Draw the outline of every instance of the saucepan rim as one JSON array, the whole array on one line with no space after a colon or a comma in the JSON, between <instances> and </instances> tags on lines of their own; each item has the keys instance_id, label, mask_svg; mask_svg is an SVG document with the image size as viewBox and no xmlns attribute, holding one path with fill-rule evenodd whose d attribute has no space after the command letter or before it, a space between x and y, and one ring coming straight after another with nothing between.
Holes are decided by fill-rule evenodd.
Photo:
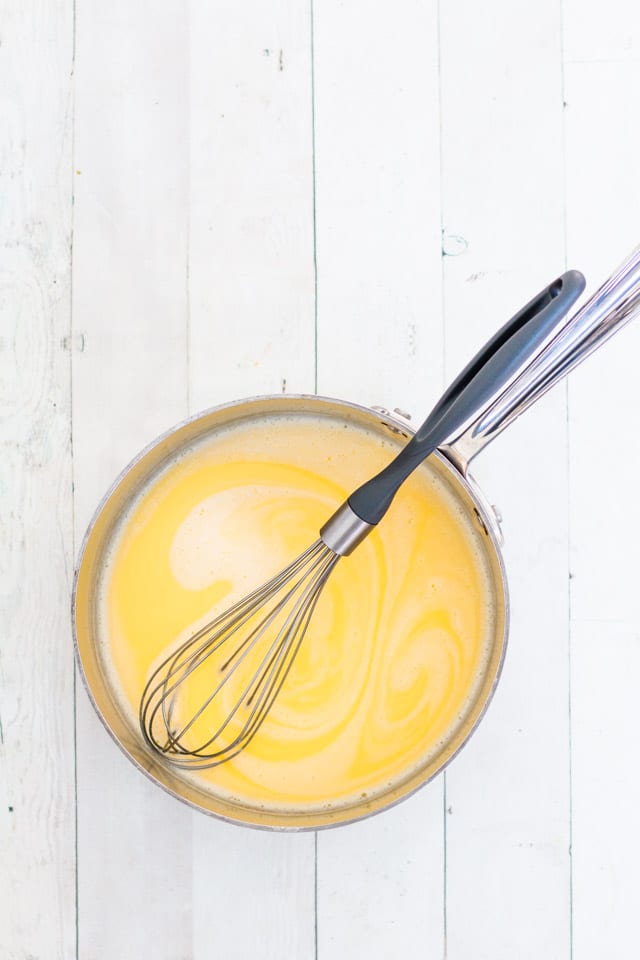
<instances>
[{"instance_id":1,"label":"saucepan rim","mask_svg":"<svg viewBox=\"0 0 640 960\"><path fill-rule=\"evenodd\" d=\"M390 809L414 794L440 775L467 744L481 722L493 697L502 673L509 635L510 609L507 575L495 521L489 514L487 502L471 477L460 470L454 460L439 450L434 454L449 476L461 485L472 503L483 530L489 540L496 562L491 574L494 578L497 569L499 582L493 584L500 602L503 625L501 637L494 637L493 644L500 643L500 653L491 682L487 690L478 696L478 701L484 700L471 725L456 748L427 777L392 799L376 803L375 809L367 809L367 804L332 809L327 815L334 820L312 822L314 816L322 817L320 810L309 814L310 823L260 822L233 816L204 807L157 777L136 758L118 736L100 707L85 668L80 650L77 608L79 579L88 545L98 521L113 496L137 465L151 452L189 426L215 415L262 403L298 402L321 405L336 405L376 420L394 431L410 435L414 432L410 423L379 407L370 407L347 400L316 394L287 393L258 395L237 399L210 407L180 421L153 439L123 468L107 490L94 511L81 543L74 572L71 602L72 633L75 657L83 685L103 726L128 759L153 783L183 803L205 814L227 822L256 829L289 833L332 828L356 822ZM278 811L265 811L265 815L278 819ZM341 816L342 810L349 815Z\"/></svg>"}]
</instances>

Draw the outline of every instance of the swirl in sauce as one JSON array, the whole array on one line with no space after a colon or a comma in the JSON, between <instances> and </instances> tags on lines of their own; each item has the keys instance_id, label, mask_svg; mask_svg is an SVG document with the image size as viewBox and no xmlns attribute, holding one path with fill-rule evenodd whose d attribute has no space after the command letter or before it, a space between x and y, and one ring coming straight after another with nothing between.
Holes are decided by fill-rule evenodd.
<instances>
[{"instance_id":1,"label":"swirl in sauce","mask_svg":"<svg viewBox=\"0 0 640 960\"><path fill-rule=\"evenodd\" d=\"M243 752L223 766L187 774L221 797L265 809L296 810L345 805L382 794L432 756L462 721L482 678L492 630L486 570L452 493L426 463L403 485L385 519L351 556L339 561L322 595L306 637L280 695L260 731ZM397 450L396 444L362 428L321 417L307 415L240 422L184 451L155 477L121 523L102 574L100 623L106 662L135 726L139 699L150 670L166 650L282 568L318 537L318 529L355 486L387 464Z\"/></svg>"}]
</instances>

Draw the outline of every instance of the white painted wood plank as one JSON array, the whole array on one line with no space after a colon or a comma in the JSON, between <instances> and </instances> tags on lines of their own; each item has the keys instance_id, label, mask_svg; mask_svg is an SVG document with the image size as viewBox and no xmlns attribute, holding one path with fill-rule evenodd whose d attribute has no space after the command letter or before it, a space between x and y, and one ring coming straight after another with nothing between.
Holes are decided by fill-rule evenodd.
<instances>
[{"instance_id":1,"label":"white painted wood plank","mask_svg":"<svg viewBox=\"0 0 640 960\"><path fill-rule=\"evenodd\" d=\"M636 321L575 372L570 383L572 511L572 615L575 619L640 620L640 603L633 561L639 562L638 542L640 515L634 474L640 467L640 449L635 440L637 399L635 362L640 348L640 326ZM640 241L640 196L637 186L637 157L640 135L629 119L640 111L640 63L634 64L580 64L567 66L568 241L571 260L583 264L593 287L597 286ZM624 451L623 467L612 486L611 462L595 452L603 444L612 451ZM592 136L595 128L607 129L608 135L601 140Z\"/></svg>"},{"instance_id":2,"label":"white painted wood plank","mask_svg":"<svg viewBox=\"0 0 640 960\"><path fill-rule=\"evenodd\" d=\"M611 0L604 6L597 2L586 3L582 0L564 0L563 7L564 62L604 62L636 61L640 60L640 22L636 0Z\"/></svg>"},{"instance_id":3,"label":"white painted wood plank","mask_svg":"<svg viewBox=\"0 0 640 960\"><path fill-rule=\"evenodd\" d=\"M213 821L199 815L194 826L193 915L194 933L193 960L217 960L218 956L230 960L245 960L248 956L259 960L311 960L314 956L315 920L314 897L314 833L291 835L264 832Z\"/></svg>"},{"instance_id":4,"label":"white painted wood plank","mask_svg":"<svg viewBox=\"0 0 640 960\"><path fill-rule=\"evenodd\" d=\"M184 12L167 0L154 6L155 28L150 32L145 10L118 3L98 7L82 0L77 5L74 291L74 328L78 360L74 373L74 440L84 461L75 503L79 530L83 530L103 489L145 443L186 412L186 340L187 106L187 23ZM96 435L96 412L108 413Z\"/></svg>"},{"instance_id":5,"label":"white painted wood plank","mask_svg":"<svg viewBox=\"0 0 640 960\"><path fill-rule=\"evenodd\" d=\"M0 110L2 117L0 176L0 235L2 243L0 266L0 481L2 547L0 565L0 929L0 954L5 958L40 957L67 960L75 956L75 881L73 663L69 615L72 537L69 362L71 185L71 83L73 50L72 10L68 3L37 4L27 1L4 6L0 63Z\"/></svg>"},{"instance_id":6,"label":"white painted wood plank","mask_svg":"<svg viewBox=\"0 0 640 960\"><path fill-rule=\"evenodd\" d=\"M636 578L640 563L640 513L636 479L640 463L640 447L637 441L637 357L640 351L640 327L636 321L571 376L569 395L570 429L571 612L574 947L576 957L585 960L602 956L626 957L637 939L635 919L638 908L637 860L640 853L640 830L635 812L640 798L640 778L635 760L639 744L636 683L640 645L640 602ZM572 260L583 263L595 286L640 240L640 196L637 189L638 130L628 119L640 111L640 62L601 62L609 40L605 30L601 48L588 46L575 52L583 62L567 64L567 215L569 249ZM640 29L640 10L627 19L630 36ZM607 133L594 138L595 128Z\"/></svg>"},{"instance_id":7,"label":"white painted wood plank","mask_svg":"<svg viewBox=\"0 0 640 960\"><path fill-rule=\"evenodd\" d=\"M442 778L390 810L351 826L320 834L318 838L318 957L333 960L361 957L390 958L397 956L442 957L444 952L442 785Z\"/></svg>"},{"instance_id":8,"label":"white painted wood plank","mask_svg":"<svg viewBox=\"0 0 640 960\"><path fill-rule=\"evenodd\" d=\"M437 5L405 1L390 7L330 2L315 5L315 118L318 291L318 392L371 404L405 407L421 419L441 391L442 376ZM339 960L356 957L441 956L444 950L443 905L443 779L439 779L412 799L366 822L318 835L318 957Z\"/></svg>"},{"instance_id":9,"label":"white painted wood plank","mask_svg":"<svg viewBox=\"0 0 640 960\"><path fill-rule=\"evenodd\" d=\"M571 459L571 616L575 621L594 620L640 624L640 594L638 590L638 571L640 567L640 506L637 495L637 478L640 467L640 446L637 441L637 419L638 405L636 361L640 353L640 325L636 322L621 332L572 376L570 387ZM622 257L611 258L611 246L601 245L600 265L607 262L606 271L599 270L601 279Z\"/></svg>"},{"instance_id":10,"label":"white painted wood plank","mask_svg":"<svg viewBox=\"0 0 640 960\"><path fill-rule=\"evenodd\" d=\"M568 666L566 405L562 389L547 398L485 453L474 470L491 498L499 503L505 518L506 558L512 601L511 641L500 686L481 728L447 774L447 956L451 958L566 958L570 948L570 861ZM563 270L564 262L563 155L560 3L551 0L528 8L497 2L481 8L471 2L442 10L443 200L445 233L465 240L444 243L455 254L445 260L446 353L448 378L454 375L475 348L545 283Z\"/></svg>"},{"instance_id":11,"label":"white painted wood plank","mask_svg":"<svg viewBox=\"0 0 640 960\"><path fill-rule=\"evenodd\" d=\"M315 113L318 288L318 359L320 392L380 405L405 405L419 418L437 398L442 387L440 195L437 4L403 0L391 10L360 2L344 4L334 0L319 5L315 11Z\"/></svg>"},{"instance_id":12,"label":"white painted wood plank","mask_svg":"<svg viewBox=\"0 0 640 960\"><path fill-rule=\"evenodd\" d=\"M314 295L310 30L309 10L290 0L245 4L241 16L233 0L212 4L197 0L191 8L191 203L190 208L191 410L247 395L282 392L283 384L288 392L314 392Z\"/></svg>"},{"instance_id":13,"label":"white painted wood plank","mask_svg":"<svg viewBox=\"0 0 640 960\"><path fill-rule=\"evenodd\" d=\"M190 395L192 411L243 396L269 392L313 392L315 363L310 23L309 8L288 0L246 4L241 15L236 4L195 2L191 8L190 317ZM313 835L269 835L193 815L194 960L246 960L306 960L315 954L315 848Z\"/></svg>"},{"instance_id":14,"label":"white painted wood plank","mask_svg":"<svg viewBox=\"0 0 640 960\"><path fill-rule=\"evenodd\" d=\"M186 348L188 70L187 66L188 24L185 7L165 0L151 6L119 2L102 5L78 1L75 148L74 316L73 425L77 537L81 536L96 503L119 470L149 440L187 413ZM153 786L120 753L100 725L81 688L78 693L78 813L79 951L84 960L133 960L149 954L168 960L191 956L191 811Z\"/></svg>"},{"instance_id":15,"label":"white painted wood plank","mask_svg":"<svg viewBox=\"0 0 640 960\"><path fill-rule=\"evenodd\" d=\"M640 833L637 814L640 796L637 760L640 750L637 702L637 679L640 668L640 624L616 621L577 621L572 624L572 713L573 847L574 955L577 960L595 960L602 957L623 958L633 956L637 942L637 918L640 907L640 888L637 881L637 865L640 852Z\"/></svg>"}]
</instances>

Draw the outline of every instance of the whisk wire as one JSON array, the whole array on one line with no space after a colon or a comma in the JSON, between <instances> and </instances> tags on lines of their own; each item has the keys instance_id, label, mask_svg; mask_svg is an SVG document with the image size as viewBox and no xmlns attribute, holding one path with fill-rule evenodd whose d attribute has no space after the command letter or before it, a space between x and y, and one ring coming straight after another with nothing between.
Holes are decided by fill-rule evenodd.
<instances>
[{"instance_id":1,"label":"whisk wire","mask_svg":"<svg viewBox=\"0 0 640 960\"><path fill-rule=\"evenodd\" d=\"M248 700L247 706L259 695L248 721L249 725L265 699L278 681L285 667L290 668L306 631L312 610L319 599L320 591L326 580L326 570L337 561L331 556L324 564L297 602L279 633L277 648L263 669ZM292 643L296 636L298 637L298 643ZM287 654L290 655L287 663Z\"/></svg>"},{"instance_id":2,"label":"whisk wire","mask_svg":"<svg viewBox=\"0 0 640 960\"><path fill-rule=\"evenodd\" d=\"M146 684L140 704L140 722L146 742L176 763L198 768L215 766L238 754L255 735L275 701L296 657L322 590L340 556L319 539L293 561L289 566L200 629L157 667ZM223 688L271 628L277 631L258 667L249 678L240 695L234 695L234 705L216 731L197 747L183 740L220 695ZM233 637L239 640L221 665L211 668L225 675L177 732L173 722L177 698L184 683ZM221 737L243 705L250 710L238 733L226 744L220 744ZM273 601L267 611L244 637L240 631L254 618L266 601ZM275 626L278 616L285 616L282 626Z\"/></svg>"},{"instance_id":3,"label":"whisk wire","mask_svg":"<svg viewBox=\"0 0 640 960\"><path fill-rule=\"evenodd\" d=\"M268 686L264 688L260 695L261 700L264 700L260 714L256 717L256 712L260 704L256 705L245 729L242 743L231 756L243 749L253 737L261 725L264 718L270 710L286 679L303 641L321 592L333 567L340 557L334 556L328 560L315 585L315 592L307 600L306 607L298 614L298 621L301 625L299 632L296 624L291 631L292 636L298 638L288 647L289 657L289 662L284 657L273 677L273 671Z\"/></svg>"},{"instance_id":4,"label":"whisk wire","mask_svg":"<svg viewBox=\"0 0 640 960\"><path fill-rule=\"evenodd\" d=\"M215 766L231 759L245 748L258 731L265 717L270 710L282 687L304 638L318 599L332 569L339 557L334 555L328 561L316 582L317 591L309 594L304 612L304 621L299 632L294 632L297 628L293 625L290 635L298 639L287 647L283 641L281 647L290 653L289 660L282 659L274 677L272 672L269 683L262 691L260 701L253 709L249 718L245 723L240 734L229 744L219 751L209 754L203 754L198 750L190 749L183 752L188 755L191 767L196 766L191 758L203 757L208 762L197 765L201 768ZM261 681L265 675L265 671L262 672ZM303 621L299 611L299 620ZM260 705L262 709L258 712Z\"/></svg>"},{"instance_id":5,"label":"whisk wire","mask_svg":"<svg viewBox=\"0 0 640 960\"><path fill-rule=\"evenodd\" d=\"M298 612L315 586L318 575L306 588L281 627L263 659L267 661L267 665L253 674L242 693L237 697L235 705L226 716L225 720L212 736L197 748L191 746L187 750L180 744L180 740L213 701L221 689L232 676L230 671L227 675L180 732L172 736L173 743L178 745L183 752L198 756L205 756L203 752L220 737L244 702L249 706L256 695L261 689L264 679L275 660L275 666L286 657L286 650L292 631L297 630ZM235 666L235 670L264 634L270 624L292 596L298 591L301 582L297 582L280 601L267 617L262 620L254 632L255 636ZM264 696L264 687L249 717L238 736L221 750L207 755L212 759L227 753L244 739L246 727L250 726Z\"/></svg>"},{"instance_id":6,"label":"whisk wire","mask_svg":"<svg viewBox=\"0 0 640 960\"><path fill-rule=\"evenodd\" d=\"M297 582L278 602L256 626L242 643L238 646L234 652L219 668L220 673L227 670L228 665L239 655L233 671L228 671L221 681L179 733L170 735L171 745L178 746L181 739L191 728L216 697L220 691L232 677L234 672L251 652L258 642L264 635L272 622L298 589L299 585ZM212 735L208 741L196 749L190 747L188 752L198 754L217 739L237 712L252 684L252 679L221 727ZM185 677L191 673L207 659L220 645L222 641L218 641L212 647L210 651L191 666ZM267 654L267 658L286 630L289 620L284 625L279 631Z\"/></svg>"},{"instance_id":7,"label":"whisk wire","mask_svg":"<svg viewBox=\"0 0 640 960\"><path fill-rule=\"evenodd\" d=\"M256 606L290 579L323 545L321 541L316 541L288 567L201 628L175 651L165 658L150 676L142 695L140 707L140 721L144 734L152 731L158 707L165 702L167 697L210 655L214 653L230 635L254 615ZM148 711L162 689L162 697L150 716ZM190 653L188 652L202 640L200 647ZM163 712L163 720L168 729L167 717ZM154 681L159 677L163 678L154 686ZM158 747L151 736L152 745Z\"/></svg>"}]
</instances>

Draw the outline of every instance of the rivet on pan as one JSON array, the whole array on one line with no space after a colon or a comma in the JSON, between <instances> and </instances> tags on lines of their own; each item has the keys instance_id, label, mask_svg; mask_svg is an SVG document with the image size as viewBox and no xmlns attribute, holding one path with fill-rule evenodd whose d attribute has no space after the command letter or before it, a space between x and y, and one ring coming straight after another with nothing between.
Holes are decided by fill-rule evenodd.
<instances>
[{"instance_id":1,"label":"rivet on pan","mask_svg":"<svg viewBox=\"0 0 640 960\"><path fill-rule=\"evenodd\" d=\"M409 434L383 419L380 423L387 428L393 434L401 436L406 439L409 439ZM385 407L374 405L371 409L386 417L393 418L393 414ZM394 413L401 416L406 419L410 419L410 415L403 413L396 408L395 408Z\"/></svg>"}]
</instances>

